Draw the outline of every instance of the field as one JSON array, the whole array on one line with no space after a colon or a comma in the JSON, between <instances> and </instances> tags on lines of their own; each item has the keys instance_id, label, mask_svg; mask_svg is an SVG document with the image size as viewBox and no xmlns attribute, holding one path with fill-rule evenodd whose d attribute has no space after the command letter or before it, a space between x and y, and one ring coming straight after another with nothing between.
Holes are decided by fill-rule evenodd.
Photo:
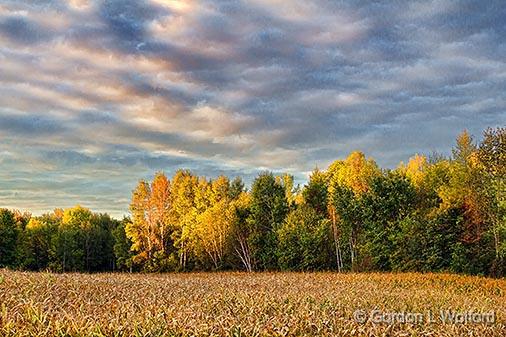
<instances>
[{"instance_id":1,"label":"field","mask_svg":"<svg viewBox=\"0 0 506 337\"><path fill-rule=\"evenodd\" d=\"M475 277L440 274L372 274L300 273L199 273L154 275L132 274L68 274L26 273L0 270L0 336L88 336L166 336L181 335L226 336L316 335L349 336L506 336L506 281ZM474 321L492 311L494 320L480 323L467 321L459 323L454 319L441 321L440 310L450 310L454 313L475 312ZM419 313L415 322L407 313Z\"/></svg>"}]
</instances>

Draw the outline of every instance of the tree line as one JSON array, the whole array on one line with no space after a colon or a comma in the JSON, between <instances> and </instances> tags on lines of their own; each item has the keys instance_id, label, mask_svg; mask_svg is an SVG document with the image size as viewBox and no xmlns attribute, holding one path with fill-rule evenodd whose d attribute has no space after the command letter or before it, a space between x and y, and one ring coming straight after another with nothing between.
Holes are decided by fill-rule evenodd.
<instances>
[{"instance_id":1,"label":"tree line","mask_svg":"<svg viewBox=\"0 0 506 337\"><path fill-rule=\"evenodd\" d=\"M374 160L359 152L353 152L343 160L336 160L325 170L314 169L305 187L295 186L293 176L286 174L260 173L248 191L240 178L230 179L224 176L213 179L198 176L187 170L178 170L170 180L162 171L151 181L140 181L132 193L129 216L120 221L105 214L97 214L81 206L37 216L5 209L0 209L0 266L29 270L74 271L139 271L150 272L212 270L245 270L250 271L273 270L400 271L440 271L497 276L503 276L506 269L506 128L488 128L478 144L466 130L458 136L450 157L433 154L428 156L416 155L395 169L381 169Z\"/></svg>"}]
</instances>

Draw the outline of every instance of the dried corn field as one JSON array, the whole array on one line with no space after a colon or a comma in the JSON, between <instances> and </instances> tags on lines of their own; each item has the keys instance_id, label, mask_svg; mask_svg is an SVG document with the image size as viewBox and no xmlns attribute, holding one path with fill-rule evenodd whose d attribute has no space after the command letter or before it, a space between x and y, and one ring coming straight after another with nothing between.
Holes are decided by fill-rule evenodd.
<instances>
[{"instance_id":1,"label":"dried corn field","mask_svg":"<svg viewBox=\"0 0 506 337\"><path fill-rule=\"evenodd\" d=\"M131 274L68 274L26 273L0 270L0 336L185 336L189 335L210 336L312 336L317 335L330 336L506 336L506 281L474 277L439 274L346 274L324 273L200 273L155 275ZM367 313L376 310L386 313L403 312L437 313L449 309L459 312L495 312L495 323L443 323L437 319L433 322L401 323L375 322L369 317L365 323L357 322L355 311L362 310Z\"/></svg>"}]
</instances>

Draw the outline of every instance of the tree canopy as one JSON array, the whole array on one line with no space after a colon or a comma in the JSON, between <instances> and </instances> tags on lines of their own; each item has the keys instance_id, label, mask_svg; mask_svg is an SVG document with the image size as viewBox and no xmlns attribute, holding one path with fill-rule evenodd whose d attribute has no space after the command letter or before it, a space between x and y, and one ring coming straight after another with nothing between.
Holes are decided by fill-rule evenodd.
<instances>
[{"instance_id":1,"label":"tree canopy","mask_svg":"<svg viewBox=\"0 0 506 337\"><path fill-rule=\"evenodd\" d=\"M417 154L393 170L380 168L374 160L357 151L331 163L326 170L314 169L304 187L297 186L292 175L263 172L256 177L248 192L242 179L219 176L212 179L198 176L188 170L177 170L171 178L162 172L156 173L152 181L140 180L131 194L130 215L119 221L80 206L36 216L14 210L0 209L0 266L31 270L76 271L94 272L116 270L149 272L234 269L239 270L265 270L446 271L485 275L504 276L506 263L506 128L486 129L479 143L466 130L459 135L450 156Z\"/></svg>"}]
</instances>

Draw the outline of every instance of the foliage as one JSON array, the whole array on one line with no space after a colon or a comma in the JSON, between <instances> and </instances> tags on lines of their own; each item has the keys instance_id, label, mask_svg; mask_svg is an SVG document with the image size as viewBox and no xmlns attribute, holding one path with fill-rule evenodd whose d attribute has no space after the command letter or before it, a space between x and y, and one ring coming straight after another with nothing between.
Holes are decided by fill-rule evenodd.
<instances>
[{"instance_id":1,"label":"foliage","mask_svg":"<svg viewBox=\"0 0 506 337\"><path fill-rule=\"evenodd\" d=\"M18 234L18 229L14 218L14 214L10 211L6 209L0 209L0 267L11 266L15 261L16 243Z\"/></svg>"},{"instance_id":2,"label":"foliage","mask_svg":"<svg viewBox=\"0 0 506 337\"><path fill-rule=\"evenodd\" d=\"M328 186L327 179L326 175L318 169L315 169L310 176L308 184L304 188L302 192L304 203L316 211L320 216L324 217L327 213Z\"/></svg>"},{"instance_id":3,"label":"foliage","mask_svg":"<svg viewBox=\"0 0 506 337\"><path fill-rule=\"evenodd\" d=\"M252 188L250 210L250 214L247 220L250 231L248 239L248 243L250 247L254 267L263 270L276 269L277 265L276 252L276 232L283 221L288 210L288 206L286 198L285 189L274 177L271 173L263 173L255 179Z\"/></svg>"},{"instance_id":4,"label":"foliage","mask_svg":"<svg viewBox=\"0 0 506 337\"><path fill-rule=\"evenodd\" d=\"M328 268L332 263L332 241L330 224L328 220L322 217L311 206L302 205L288 214L281 227L277 230L278 252L278 262L281 269L286 270L318 270Z\"/></svg>"},{"instance_id":5,"label":"foliage","mask_svg":"<svg viewBox=\"0 0 506 337\"><path fill-rule=\"evenodd\" d=\"M376 177L372 181L368 191L362 197L360 201L362 220L364 224L363 249L363 255L362 260L370 264L367 268L375 270L393 270L391 259L394 253L396 245L395 235L402 232L399 222L407 216L411 214L414 209L416 197L415 189L407 178L394 172L388 172L384 175Z\"/></svg>"},{"instance_id":6,"label":"foliage","mask_svg":"<svg viewBox=\"0 0 506 337\"><path fill-rule=\"evenodd\" d=\"M131 240L127 237L125 230L126 226L131 224L131 219L125 218L113 229L112 233L114 240L113 252L116 259L116 269L124 271L130 270L131 272L133 268L133 257L134 255L131 249L133 244Z\"/></svg>"},{"instance_id":7,"label":"foliage","mask_svg":"<svg viewBox=\"0 0 506 337\"><path fill-rule=\"evenodd\" d=\"M466 130L459 135L450 157L417 154L393 170L381 170L374 160L357 151L342 159L334 161L326 170L314 169L302 190L292 175L264 172L258 175L248 192L240 177L231 181L223 175L212 179L197 176L189 170L177 170L171 178L159 171L151 181L140 180L132 192L129 218L119 221L80 206L36 216L18 211L0 209L0 266L28 270L81 271L92 272L113 270L154 272L204 270L298 270L379 271L446 271L504 277L506 269L506 128L486 129L479 143Z\"/></svg>"}]
</instances>

